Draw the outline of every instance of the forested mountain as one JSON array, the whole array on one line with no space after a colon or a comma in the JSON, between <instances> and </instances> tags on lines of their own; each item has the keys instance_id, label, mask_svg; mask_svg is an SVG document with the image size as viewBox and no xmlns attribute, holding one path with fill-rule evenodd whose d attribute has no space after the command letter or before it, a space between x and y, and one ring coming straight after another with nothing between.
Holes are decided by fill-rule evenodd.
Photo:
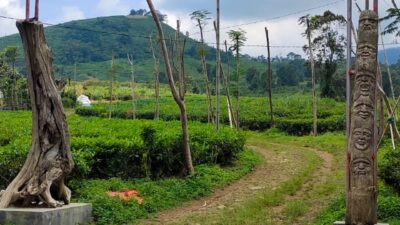
<instances>
[{"instance_id":1,"label":"forested mountain","mask_svg":"<svg viewBox=\"0 0 400 225\"><path fill-rule=\"evenodd\" d=\"M390 48L386 49L386 52L389 64L396 64L397 62L400 58L400 49L399 47L397 48ZM384 63L385 61L383 49L378 52L378 58L381 63Z\"/></svg>"},{"instance_id":2,"label":"forested mountain","mask_svg":"<svg viewBox=\"0 0 400 225\"><path fill-rule=\"evenodd\" d=\"M149 37L151 34L158 57L162 58L159 52L155 26L152 18L143 11L132 10L129 16L113 16L73 21L45 28L46 38L53 54L55 76L66 78L74 78L74 64L77 64L77 80L98 79L108 79L110 68L110 61L113 53L116 57L117 73L117 80L126 81L130 79L130 67L127 61L127 54L133 54L137 82L148 82L153 80L153 61L151 53ZM294 86L299 84L308 76L305 61L301 56L291 53L287 57L273 58L274 86ZM264 93L266 89L266 59L262 56L255 58L242 54L241 65L242 76L241 81L241 87L245 93ZM201 67L199 53L199 44L195 39L187 38L185 54L186 74L188 78L188 85L201 87L203 80L201 76ZM13 45L19 46L19 54L17 62L21 73L25 73L21 41L19 35L16 34L0 38L0 49ZM207 47L206 52L209 80L213 82L215 75L215 48ZM227 55L221 54L224 69L228 67L228 60L232 68L230 76L234 79L234 73L235 61L232 54ZM164 23L164 31L167 39L173 38L176 30ZM164 73L164 66L161 59L160 70L160 76L161 82L167 82ZM172 43L168 39L167 43L171 49Z\"/></svg>"}]
</instances>

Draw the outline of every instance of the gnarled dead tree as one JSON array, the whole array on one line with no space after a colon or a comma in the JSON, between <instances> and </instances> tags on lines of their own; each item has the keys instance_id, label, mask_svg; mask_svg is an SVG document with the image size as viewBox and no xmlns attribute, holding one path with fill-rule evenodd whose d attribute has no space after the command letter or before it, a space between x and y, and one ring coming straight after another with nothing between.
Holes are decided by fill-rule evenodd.
<instances>
[{"instance_id":1,"label":"gnarled dead tree","mask_svg":"<svg viewBox=\"0 0 400 225\"><path fill-rule=\"evenodd\" d=\"M28 78L28 86L31 98L32 112L32 145L26 161L20 172L7 188L7 189L0 194L0 208L5 208L11 205L20 206L37 206L42 205L50 207L57 207L69 203L71 195L70 190L65 186L64 181L65 176L70 173L74 165L70 150L69 133L65 115L63 109L62 103L52 76L52 60L50 50L46 43L43 26L40 22L36 22L18 21L17 24L24 47Z\"/></svg>"}]
</instances>

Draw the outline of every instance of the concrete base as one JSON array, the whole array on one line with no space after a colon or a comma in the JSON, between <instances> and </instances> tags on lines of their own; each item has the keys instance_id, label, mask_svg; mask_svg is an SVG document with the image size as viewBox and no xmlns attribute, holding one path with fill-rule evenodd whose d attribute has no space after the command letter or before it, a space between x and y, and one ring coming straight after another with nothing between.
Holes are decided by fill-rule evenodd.
<instances>
[{"instance_id":1,"label":"concrete base","mask_svg":"<svg viewBox=\"0 0 400 225\"><path fill-rule=\"evenodd\" d=\"M345 225L347 224L343 221L336 221L336 223L335 221L333 225ZM375 225L388 225L390 224L382 223L378 223L378 224Z\"/></svg>"},{"instance_id":2,"label":"concrete base","mask_svg":"<svg viewBox=\"0 0 400 225\"><path fill-rule=\"evenodd\" d=\"M0 224L27 225L77 225L77 224L81 225L90 223L92 220L91 213L92 215L92 208L91 204L71 203L71 204L58 208L12 208L0 209Z\"/></svg>"}]
</instances>

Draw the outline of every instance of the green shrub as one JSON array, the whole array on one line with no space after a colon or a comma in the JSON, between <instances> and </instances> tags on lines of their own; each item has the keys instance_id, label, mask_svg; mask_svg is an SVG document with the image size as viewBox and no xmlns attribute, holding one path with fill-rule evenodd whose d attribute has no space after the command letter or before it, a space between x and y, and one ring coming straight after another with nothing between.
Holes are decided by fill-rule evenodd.
<instances>
[{"instance_id":1,"label":"green shrub","mask_svg":"<svg viewBox=\"0 0 400 225\"><path fill-rule=\"evenodd\" d=\"M304 135L309 135L313 128L313 121L310 117L310 119L280 119L276 121L276 127L282 131L288 132L286 133L299 136ZM342 130L345 128L345 118L340 116L334 116L323 119L318 119L317 124L317 128L319 133L335 131Z\"/></svg>"},{"instance_id":2,"label":"green shrub","mask_svg":"<svg viewBox=\"0 0 400 225\"><path fill-rule=\"evenodd\" d=\"M295 95L291 96L280 96L274 99L274 113L275 122L278 122L279 128L290 134L301 135L309 134L312 126L312 102L310 96L300 95ZM241 107L240 124L242 129L249 130L265 130L271 128L271 123L266 98L258 97L242 97L240 103ZM319 132L343 130L344 126L345 112L345 105L332 99L321 98L319 102L318 109L318 118L320 122ZM187 107L188 119L191 121L208 122L206 99L204 95L188 95L185 101ZM180 119L178 107L171 96L160 98L160 119L168 121ZM136 117L140 119L154 119L155 99L138 99L137 104ZM96 104L91 107L78 107L75 113L84 116L108 117L108 112L109 106L105 103ZM131 101L124 102L115 102L112 114L114 118L119 118L128 119L132 118ZM228 125L229 121L226 102L221 100L220 118L221 122ZM236 105L233 98L233 105Z\"/></svg>"},{"instance_id":3,"label":"green shrub","mask_svg":"<svg viewBox=\"0 0 400 225\"><path fill-rule=\"evenodd\" d=\"M75 108L75 107L77 103L77 96L75 92L73 91L64 91L61 93L61 97L64 108Z\"/></svg>"},{"instance_id":4,"label":"green shrub","mask_svg":"<svg viewBox=\"0 0 400 225\"><path fill-rule=\"evenodd\" d=\"M393 150L391 146L389 145L385 145L385 154L379 165L379 174L382 179L388 184L392 186L400 193L400 151L397 149Z\"/></svg>"},{"instance_id":5,"label":"green shrub","mask_svg":"<svg viewBox=\"0 0 400 225\"><path fill-rule=\"evenodd\" d=\"M178 206L185 201L203 196L209 193L214 189L227 184L239 178L252 170L255 165L260 162L260 156L250 150L246 150L238 154L238 159L233 167L221 167L217 165L200 165L196 166L194 175L183 179L171 178L166 178L155 181L146 179L122 180L118 178L114 178L106 180L101 179L91 180L72 180L68 185L73 189L73 201L82 202L91 202L93 206L93 214L96 224L101 225L128 224L136 224L138 219L147 218L151 214L174 207ZM127 201L123 201L117 198L110 198L105 193L109 191L124 191L128 189L138 190L139 196L143 198L143 204L139 205L135 199Z\"/></svg>"},{"instance_id":6,"label":"green shrub","mask_svg":"<svg viewBox=\"0 0 400 225\"><path fill-rule=\"evenodd\" d=\"M378 220L382 222L389 222L389 224L394 224L393 222L397 221L400 217L400 196L396 193L391 188L380 183L379 185L378 204ZM343 193L341 196L333 200L330 204L326 210L325 210L319 215L317 217L313 223L315 225L331 225L333 221L344 220L345 216L345 196Z\"/></svg>"},{"instance_id":7,"label":"green shrub","mask_svg":"<svg viewBox=\"0 0 400 225\"><path fill-rule=\"evenodd\" d=\"M176 121L171 122L115 119L111 120L99 118L88 118L77 116L68 116L71 140L71 147L74 160L76 164L72 177L81 179L93 178L104 179L112 177L117 177L125 179L132 178L174 176L180 173L183 162L182 138L180 122ZM237 154L243 150L245 141L244 135L224 126L217 134L214 126L194 122L189 124L190 141L193 163L197 165L204 164L211 164L230 165L236 158ZM0 130L3 145L0 145L0 173L2 177L0 185L7 183L15 176L25 161L30 145L30 112L22 112L12 113L0 112L0 125L11 129ZM19 134L14 134L18 130Z\"/></svg>"}]
</instances>

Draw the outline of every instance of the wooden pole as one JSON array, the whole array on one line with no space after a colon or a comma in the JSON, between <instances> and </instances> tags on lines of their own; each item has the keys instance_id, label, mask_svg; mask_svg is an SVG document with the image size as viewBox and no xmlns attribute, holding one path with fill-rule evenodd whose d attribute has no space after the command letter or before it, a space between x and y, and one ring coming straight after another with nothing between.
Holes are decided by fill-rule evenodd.
<instances>
[{"instance_id":1,"label":"wooden pole","mask_svg":"<svg viewBox=\"0 0 400 225\"><path fill-rule=\"evenodd\" d=\"M270 118L271 128L273 125L273 112L272 95L272 70L271 63L270 48L269 33L267 27L265 27L266 38L267 42L268 60L268 90L269 102L270 114Z\"/></svg>"},{"instance_id":2,"label":"wooden pole","mask_svg":"<svg viewBox=\"0 0 400 225\"><path fill-rule=\"evenodd\" d=\"M221 66L220 47L220 0L216 0L217 6L217 12L216 31L216 80L216 128L218 132L220 128L220 88Z\"/></svg>"},{"instance_id":3,"label":"wooden pole","mask_svg":"<svg viewBox=\"0 0 400 225\"><path fill-rule=\"evenodd\" d=\"M30 0L26 0L26 4L25 19L28 20L29 20L30 8Z\"/></svg>"},{"instance_id":4,"label":"wooden pole","mask_svg":"<svg viewBox=\"0 0 400 225\"><path fill-rule=\"evenodd\" d=\"M384 40L383 42L383 38L381 35L381 40L382 48L384 55L385 63L388 75L390 87L392 97L395 102L396 99L393 86L392 77L390 67L388 60L387 53L385 47Z\"/></svg>"},{"instance_id":5,"label":"wooden pole","mask_svg":"<svg viewBox=\"0 0 400 225\"><path fill-rule=\"evenodd\" d=\"M374 7L374 12L378 14L378 0L374 0L374 4L373 9Z\"/></svg>"},{"instance_id":6,"label":"wooden pole","mask_svg":"<svg viewBox=\"0 0 400 225\"><path fill-rule=\"evenodd\" d=\"M160 87L159 82L159 61L157 57L156 58L155 50L153 46L152 36L150 34L149 38L150 42L150 50L151 50L154 62L154 70L153 68L154 80L155 84L154 84L156 104L155 109L154 119L157 120L159 119L160 110L159 103L159 99L160 95L159 88Z\"/></svg>"},{"instance_id":7,"label":"wooden pole","mask_svg":"<svg viewBox=\"0 0 400 225\"><path fill-rule=\"evenodd\" d=\"M39 0L36 0L35 3L35 15L34 20L38 21L39 19Z\"/></svg>"},{"instance_id":8,"label":"wooden pole","mask_svg":"<svg viewBox=\"0 0 400 225\"><path fill-rule=\"evenodd\" d=\"M395 1L396 0L392 0L392 3L395 9L396 8L398 10L399 10L397 5Z\"/></svg>"},{"instance_id":9,"label":"wooden pole","mask_svg":"<svg viewBox=\"0 0 400 225\"><path fill-rule=\"evenodd\" d=\"M114 54L112 54L111 66L110 73L110 78L109 95L109 117L107 118L111 119L112 117L112 109L113 93L113 84L115 72L114 69L115 69L114 64Z\"/></svg>"},{"instance_id":10,"label":"wooden pole","mask_svg":"<svg viewBox=\"0 0 400 225\"><path fill-rule=\"evenodd\" d=\"M231 119L233 124L236 126L236 121L235 116L233 110L231 98L229 85L230 71L230 63L228 49L227 42L226 39L224 43L225 47L225 52L228 63L227 70L227 74L221 73L223 75L223 79L225 88L225 92L227 97L228 102L228 106L230 115L230 119ZM221 65L221 72L223 72L222 67Z\"/></svg>"},{"instance_id":11,"label":"wooden pole","mask_svg":"<svg viewBox=\"0 0 400 225\"><path fill-rule=\"evenodd\" d=\"M309 50L311 66L312 76L312 99L313 123L313 135L316 136L317 136L317 100L316 91L315 72L315 65L313 55L312 45L311 38L311 33L309 21L307 18L307 34L309 45Z\"/></svg>"},{"instance_id":12,"label":"wooden pole","mask_svg":"<svg viewBox=\"0 0 400 225\"><path fill-rule=\"evenodd\" d=\"M347 34L346 57L346 75L345 73L346 79L346 156L347 160L346 161L346 191L347 199L350 192L350 166L351 168L350 161L350 135L351 113L351 106L352 100L351 93L352 95L351 84L351 74L352 76L351 69L352 71L351 65L351 61L352 53L351 55L352 43L352 25L351 27L352 21L352 0L347 0ZM349 202L346 201L346 207L349 207Z\"/></svg>"},{"instance_id":13,"label":"wooden pole","mask_svg":"<svg viewBox=\"0 0 400 225\"><path fill-rule=\"evenodd\" d=\"M131 89L132 107L132 119L136 119L136 105L135 88L135 74L133 60L133 56L131 56L128 54L127 53L127 58L129 63L131 67Z\"/></svg>"},{"instance_id":14,"label":"wooden pole","mask_svg":"<svg viewBox=\"0 0 400 225\"><path fill-rule=\"evenodd\" d=\"M77 77L76 79L77 73L77 65L78 64L74 63L74 85L73 86L75 94L77 93L76 86L76 84L77 80L76 82Z\"/></svg>"}]
</instances>

